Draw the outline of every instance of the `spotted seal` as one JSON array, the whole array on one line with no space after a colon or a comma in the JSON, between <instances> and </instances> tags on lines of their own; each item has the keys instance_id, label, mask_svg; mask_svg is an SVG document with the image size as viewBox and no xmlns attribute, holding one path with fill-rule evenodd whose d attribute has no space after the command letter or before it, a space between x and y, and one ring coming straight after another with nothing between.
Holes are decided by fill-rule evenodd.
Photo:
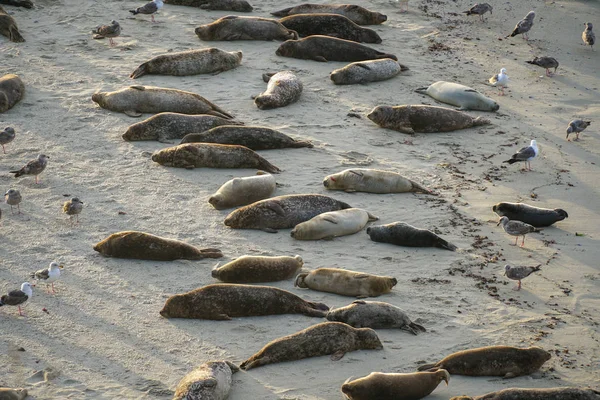
<instances>
[{"instance_id":1,"label":"spotted seal","mask_svg":"<svg viewBox=\"0 0 600 400\"><path fill-rule=\"evenodd\" d=\"M220 210L250 204L268 198L275 191L276 185L275 177L263 171L258 171L255 176L235 178L226 182L210 197L208 201L215 209Z\"/></svg>"},{"instance_id":2,"label":"spotted seal","mask_svg":"<svg viewBox=\"0 0 600 400\"><path fill-rule=\"evenodd\" d=\"M1 6L0 8L0 34L7 37L11 42L25 42L25 40L21 34L13 17L7 13Z\"/></svg>"},{"instance_id":3,"label":"spotted seal","mask_svg":"<svg viewBox=\"0 0 600 400\"><path fill-rule=\"evenodd\" d=\"M600 391L589 388L561 387L553 388L509 388L479 396L472 397L464 396L453 397L449 400L600 400Z\"/></svg>"},{"instance_id":4,"label":"spotted seal","mask_svg":"<svg viewBox=\"0 0 600 400\"><path fill-rule=\"evenodd\" d=\"M378 44L382 42L381 38L373 29L364 28L342 15L330 13L316 14L296 14L285 17L278 21L289 29L297 32L300 36L321 35L330 36L357 42L372 43Z\"/></svg>"},{"instance_id":5,"label":"spotted seal","mask_svg":"<svg viewBox=\"0 0 600 400\"><path fill-rule=\"evenodd\" d=\"M294 227L290 234L294 239L301 240L311 240L330 239L341 236L350 235L358 232L364 228L368 222L378 220L379 218L362 209L354 208L348 208L348 209L333 211L320 214L305 222L300 223Z\"/></svg>"},{"instance_id":6,"label":"spotted seal","mask_svg":"<svg viewBox=\"0 0 600 400\"><path fill-rule=\"evenodd\" d=\"M242 12L251 12L254 8L245 0L164 0L164 3L167 4L187 6L198 7L202 9L211 10L231 11Z\"/></svg>"},{"instance_id":7,"label":"spotted seal","mask_svg":"<svg viewBox=\"0 0 600 400\"><path fill-rule=\"evenodd\" d=\"M266 256L254 256L244 255L220 267L216 266L212 271L212 277L227 283L253 283L272 282L290 279L303 267L303 259L298 255L293 257L287 256L268 257Z\"/></svg>"},{"instance_id":8,"label":"spotted seal","mask_svg":"<svg viewBox=\"0 0 600 400\"><path fill-rule=\"evenodd\" d=\"M357 5L343 4L313 4L308 3L291 7L271 13L273 16L282 17L298 14L319 13L330 13L343 15L358 25L375 25L383 23L387 20L387 16L378 12L374 12Z\"/></svg>"},{"instance_id":9,"label":"spotted seal","mask_svg":"<svg viewBox=\"0 0 600 400\"><path fill-rule=\"evenodd\" d=\"M355 168L351 169L347 169L338 173L326 176L323 181L324 187L330 190L343 190L347 192L364 192L380 194L414 192L431 194L432 192L421 185L395 172L391 171L362 168Z\"/></svg>"},{"instance_id":10,"label":"spotted seal","mask_svg":"<svg viewBox=\"0 0 600 400\"><path fill-rule=\"evenodd\" d=\"M195 30L196 35L202 40L207 41L214 41L218 40L223 41L246 40L279 40L298 39L298 34L294 31L288 29L276 20L267 18L238 16L230 15L221 18L209 24L198 26Z\"/></svg>"},{"instance_id":11,"label":"spotted seal","mask_svg":"<svg viewBox=\"0 0 600 400\"><path fill-rule=\"evenodd\" d=\"M401 222L397 222L384 225L367 227L367 233L372 241L395 244L399 246L416 247L436 247L453 251L457 250L456 246L448 242L429 230L417 228L408 224Z\"/></svg>"},{"instance_id":12,"label":"spotted seal","mask_svg":"<svg viewBox=\"0 0 600 400\"><path fill-rule=\"evenodd\" d=\"M428 95L438 101L456 106L463 110L496 111L499 109L499 105L494 101L471 88L460 84L442 81L438 81L427 87L418 88L415 91L419 93Z\"/></svg>"},{"instance_id":13,"label":"spotted seal","mask_svg":"<svg viewBox=\"0 0 600 400\"><path fill-rule=\"evenodd\" d=\"M19 102L22 98L24 94L25 89L24 85L22 81L17 75L13 74L8 74L0 77L0 114L10 109Z\"/></svg>"},{"instance_id":14,"label":"spotted seal","mask_svg":"<svg viewBox=\"0 0 600 400\"><path fill-rule=\"evenodd\" d=\"M376 59L383 59L388 58L397 61L397 57L392 54L381 52L353 41L346 40L322 35L314 35L298 40L288 40L281 44L275 54L279 56L313 60L322 62L333 61L362 61Z\"/></svg>"},{"instance_id":15,"label":"spotted seal","mask_svg":"<svg viewBox=\"0 0 600 400\"><path fill-rule=\"evenodd\" d=\"M351 63L342 68L332 71L329 78L337 85L362 84L386 80L394 77L403 71L410 69L394 60L383 58L384 59L370 60Z\"/></svg>"},{"instance_id":16,"label":"spotted seal","mask_svg":"<svg viewBox=\"0 0 600 400\"><path fill-rule=\"evenodd\" d=\"M397 283L397 279L389 276L380 276L352 271L336 268L320 268L307 273L302 273L297 275L294 285L301 288L309 288L314 290L361 298L370 297L374 297L391 292L391 290Z\"/></svg>"},{"instance_id":17,"label":"spotted seal","mask_svg":"<svg viewBox=\"0 0 600 400\"><path fill-rule=\"evenodd\" d=\"M208 361L195 369L189 373L178 383L173 400L203 400L207 399L214 400L227 400L232 386L232 375L239 371L239 367L228 361Z\"/></svg>"},{"instance_id":18,"label":"spotted seal","mask_svg":"<svg viewBox=\"0 0 600 400\"><path fill-rule=\"evenodd\" d=\"M505 216L510 220L515 220L523 222L536 227L543 227L550 226L556 222L561 221L569 217L566 211L562 209L551 209L541 208L521 203L499 202L492 207L492 210L501 217Z\"/></svg>"},{"instance_id":19,"label":"spotted seal","mask_svg":"<svg viewBox=\"0 0 600 400\"><path fill-rule=\"evenodd\" d=\"M257 126L220 126L200 133L189 133L182 139L181 144L198 142L203 143L212 143L242 145L252 150L263 150L272 149L313 147L312 143L308 141L294 139L279 131L267 127Z\"/></svg>"},{"instance_id":20,"label":"spotted seal","mask_svg":"<svg viewBox=\"0 0 600 400\"><path fill-rule=\"evenodd\" d=\"M418 400L427 396L435 390L443 380L448 385L450 378L448 371L442 369L434 372L398 373L389 373L373 372L365 377L354 380L349 379L342 385L341 390L347 400Z\"/></svg>"},{"instance_id":21,"label":"spotted seal","mask_svg":"<svg viewBox=\"0 0 600 400\"><path fill-rule=\"evenodd\" d=\"M303 85L299 78L293 73L290 71L280 71L282 72L275 73L263 74L263 80L268 83L267 90L254 98L255 105L260 109L271 109L286 106L295 102L300 98L303 89Z\"/></svg>"}]
</instances>

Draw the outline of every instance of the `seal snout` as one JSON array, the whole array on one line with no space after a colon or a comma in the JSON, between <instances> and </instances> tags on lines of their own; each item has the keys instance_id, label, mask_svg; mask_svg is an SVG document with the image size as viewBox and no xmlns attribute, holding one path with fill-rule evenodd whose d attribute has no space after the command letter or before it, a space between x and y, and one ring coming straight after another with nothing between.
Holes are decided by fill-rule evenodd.
<instances>
[{"instance_id":1,"label":"seal snout","mask_svg":"<svg viewBox=\"0 0 600 400\"><path fill-rule=\"evenodd\" d=\"M387 16L383 14L379 14L377 17L377 21L380 23L382 23L386 21L387 21Z\"/></svg>"},{"instance_id":2,"label":"seal snout","mask_svg":"<svg viewBox=\"0 0 600 400\"><path fill-rule=\"evenodd\" d=\"M492 111L498 111L500 107L497 103L494 103L494 106L492 107Z\"/></svg>"}]
</instances>

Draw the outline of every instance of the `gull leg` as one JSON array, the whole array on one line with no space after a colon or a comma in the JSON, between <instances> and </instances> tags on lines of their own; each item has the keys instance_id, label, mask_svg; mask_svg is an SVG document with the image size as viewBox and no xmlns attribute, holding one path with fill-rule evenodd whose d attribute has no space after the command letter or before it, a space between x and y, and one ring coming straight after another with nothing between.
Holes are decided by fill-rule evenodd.
<instances>
[{"instance_id":1,"label":"gull leg","mask_svg":"<svg viewBox=\"0 0 600 400\"><path fill-rule=\"evenodd\" d=\"M18 214L21 214L20 208L20 204L17 204L18 212Z\"/></svg>"},{"instance_id":2,"label":"gull leg","mask_svg":"<svg viewBox=\"0 0 600 400\"><path fill-rule=\"evenodd\" d=\"M155 23L156 22L153 14L152 13L151 18L152 22Z\"/></svg>"},{"instance_id":3,"label":"gull leg","mask_svg":"<svg viewBox=\"0 0 600 400\"><path fill-rule=\"evenodd\" d=\"M18 305L18 311L20 316L24 316L21 309L20 305Z\"/></svg>"},{"instance_id":4,"label":"gull leg","mask_svg":"<svg viewBox=\"0 0 600 400\"><path fill-rule=\"evenodd\" d=\"M111 47L116 45L116 44L113 40L112 38L109 38L110 45Z\"/></svg>"},{"instance_id":5,"label":"gull leg","mask_svg":"<svg viewBox=\"0 0 600 400\"><path fill-rule=\"evenodd\" d=\"M11 204L10 208L11 206L11 213L14 214L13 206Z\"/></svg>"},{"instance_id":6,"label":"gull leg","mask_svg":"<svg viewBox=\"0 0 600 400\"><path fill-rule=\"evenodd\" d=\"M520 247L523 247L524 246L525 236L524 234L523 237L522 243Z\"/></svg>"},{"instance_id":7,"label":"gull leg","mask_svg":"<svg viewBox=\"0 0 600 400\"><path fill-rule=\"evenodd\" d=\"M51 284L52 289L52 293L55 294L56 292L55 291L53 281Z\"/></svg>"},{"instance_id":8,"label":"gull leg","mask_svg":"<svg viewBox=\"0 0 600 400\"><path fill-rule=\"evenodd\" d=\"M519 280L518 283L517 291L521 289L521 280Z\"/></svg>"},{"instance_id":9,"label":"gull leg","mask_svg":"<svg viewBox=\"0 0 600 400\"><path fill-rule=\"evenodd\" d=\"M5 145L2 145L2 146L4 153L5 154L6 154L5 147Z\"/></svg>"},{"instance_id":10,"label":"gull leg","mask_svg":"<svg viewBox=\"0 0 600 400\"><path fill-rule=\"evenodd\" d=\"M515 242L515 244L510 244L516 246L517 245L518 237L517 235Z\"/></svg>"}]
</instances>

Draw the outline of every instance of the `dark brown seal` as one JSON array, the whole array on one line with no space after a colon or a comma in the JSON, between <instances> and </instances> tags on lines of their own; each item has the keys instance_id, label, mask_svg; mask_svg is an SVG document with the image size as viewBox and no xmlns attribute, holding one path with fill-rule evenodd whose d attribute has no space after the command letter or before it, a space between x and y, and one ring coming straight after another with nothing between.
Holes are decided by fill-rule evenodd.
<instances>
[{"instance_id":1,"label":"dark brown seal","mask_svg":"<svg viewBox=\"0 0 600 400\"><path fill-rule=\"evenodd\" d=\"M402 222L397 222L384 225L367 227L367 233L372 241L395 244L399 246L416 247L435 247L455 251L457 247L443 239L431 231L417 228Z\"/></svg>"},{"instance_id":2,"label":"dark brown seal","mask_svg":"<svg viewBox=\"0 0 600 400\"><path fill-rule=\"evenodd\" d=\"M387 16L378 12L374 12L357 5L343 4L313 4L308 3L291 7L278 11L270 13L275 16L282 17L298 14L319 13L330 13L343 15L358 25L374 25L383 23L387 20Z\"/></svg>"},{"instance_id":3,"label":"dark brown seal","mask_svg":"<svg viewBox=\"0 0 600 400\"><path fill-rule=\"evenodd\" d=\"M545 362L551 358L551 354L539 347L519 348L507 346L490 346L485 347L461 351L451 354L435 364L422 365L417 369L420 371L426 370L433 371L440 369L445 369L451 374L473 376L501 376L505 378L511 378L524 375L528 375L538 370Z\"/></svg>"},{"instance_id":4,"label":"dark brown seal","mask_svg":"<svg viewBox=\"0 0 600 400\"><path fill-rule=\"evenodd\" d=\"M247 370L269 364L287 361L298 360L311 357L322 356L331 354L334 361L342 358L345 353L358 350L382 349L383 347L376 333L372 329L366 328L356 329L346 324L335 322L323 322L291 335L276 339L267 344L263 348L240 365L240 369Z\"/></svg>"},{"instance_id":5,"label":"dark brown seal","mask_svg":"<svg viewBox=\"0 0 600 400\"><path fill-rule=\"evenodd\" d=\"M499 202L492 207L492 210L501 217L506 216L510 220L522 221L535 227L545 227L569 217L566 211L562 209L551 209L541 208L521 203Z\"/></svg>"},{"instance_id":6,"label":"dark brown seal","mask_svg":"<svg viewBox=\"0 0 600 400\"><path fill-rule=\"evenodd\" d=\"M34 6L33 2L30 0L0 0L0 4L12 5L12 6L28 8L29 9L33 8Z\"/></svg>"},{"instance_id":7,"label":"dark brown seal","mask_svg":"<svg viewBox=\"0 0 600 400\"><path fill-rule=\"evenodd\" d=\"M376 50L353 41L347 40L321 35L314 35L298 40L288 40L280 45L276 52L279 56L313 60L322 62L333 61L363 61L367 60L389 58L397 61L397 57L393 54L385 53Z\"/></svg>"},{"instance_id":8,"label":"dark brown seal","mask_svg":"<svg viewBox=\"0 0 600 400\"><path fill-rule=\"evenodd\" d=\"M312 143L308 141L298 140L292 138L279 131L270 128L258 126L232 126L224 125L199 133L189 133L182 139L181 144L188 143L213 143L239 145L244 146L252 150L263 150L272 149L313 147Z\"/></svg>"},{"instance_id":9,"label":"dark brown seal","mask_svg":"<svg viewBox=\"0 0 600 400\"><path fill-rule=\"evenodd\" d=\"M164 3L167 4L187 6L198 7L202 9L211 10L231 11L242 12L251 12L254 8L245 0L164 0Z\"/></svg>"},{"instance_id":10,"label":"dark brown seal","mask_svg":"<svg viewBox=\"0 0 600 400\"><path fill-rule=\"evenodd\" d=\"M348 400L419 400L427 396L435 390L442 381L445 381L447 386L450 379L450 374L444 369L433 372L399 373L387 373L373 372L365 377L350 381L350 378L342 385L341 390Z\"/></svg>"},{"instance_id":11,"label":"dark brown seal","mask_svg":"<svg viewBox=\"0 0 600 400\"><path fill-rule=\"evenodd\" d=\"M330 308L323 304L306 301L287 291L273 287L265 286L230 284L212 284L186 293L172 296L168 299L160 313L165 318L182 318L220 320L229 320L233 317L244 317L285 314L302 314L313 317L324 317Z\"/></svg>"},{"instance_id":12,"label":"dark brown seal","mask_svg":"<svg viewBox=\"0 0 600 400\"><path fill-rule=\"evenodd\" d=\"M6 36L10 41L15 42L25 42L25 40L22 36L13 17L7 13L1 6L0 9L0 34Z\"/></svg>"},{"instance_id":13,"label":"dark brown seal","mask_svg":"<svg viewBox=\"0 0 600 400\"><path fill-rule=\"evenodd\" d=\"M245 255L234 260L220 267L215 267L212 271L212 277L228 283L256 283L280 281L290 279L303 267L303 259L298 254L294 257L286 256L273 257L261 256L251 256Z\"/></svg>"},{"instance_id":14,"label":"dark brown seal","mask_svg":"<svg viewBox=\"0 0 600 400\"><path fill-rule=\"evenodd\" d=\"M330 36L357 42L372 43L378 44L382 42L381 38L373 29L364 28L342 15L338 14L298 14L282 18L279 22L288 28L297 32L300 36L321 35Z\"/></svg>"},{"instance_id":15,"label":"dark brown seal","mask_svg":"<svg viewBox=\"0 0 600 400\"><path fill-rule=\"evenodd\" d=\"M228 361L210 361L201 365L189 373L178 383L173 400L226 400L232 387L232 375L239 371L239 367Z\"/></svg>"},{"instance_id":16,"label":"dark brown seal","mask_svg":"<svg viewBox=\"0 0 600 400\"><path fill-rule=\"evenodd\" d=\"M26 389L18 388L20 389L4 388L0 387L0 400L25 400L28 395L28 393Z\"/></svg>"},{"instance_id":17,"label":"dark brown seal","mask_svg":"<svg viewBox=\"0 0 600 400\"><path fill-rule=\"evenodd\" d=\"M600 400L600 391L589 388L560 387L554 388L510 388L475 397L461 396L451 398L451 400Z\"/></svg>"},{"instance_id":18,"label":"dark brown seal","mask_svg":"<svg viewBox=\"0 0 600 400\"><path fill-rule=\"evenodd\" d=\"M134 231L123 231L111 235L94 246L94 250L105 256L111 257L163 261L170 261L179 259L198 260L206 258L218 258L222 257L221 251L217 249L199 249L184 242L176 240L164 238L146 233Z\"/></svg>"},{"instance_id":19,"label":"dark brown seal","mask_svg":"<svg viewBox=\"0 0 600 400\"><path fill-rule=\"evenodd\" d=\"M405 105L396 107L386 106L377 106L368 114L368 118L375 123L384 128L392 129L403 133L412 134L416 132L448 132L478 126L490 124L490 120L480 117L474 118L464 112L442 107L423 105Z\"/></svg>"},{"instance_id":20,"label":"dark brown seal","mask_svg":"<svg viewBox=\"0 0 600 400\"><path fill-rule=\"evenodd\" d=\"M351 208L348 204L323 195L313 194L299 194L293 195L280 196L262 200L235 210L226 217L224 224L235 229L259 229L267 232L274 233L279 229L290 229L302 222L308 221L315 216L325 212Z\"/></svg>"},{"instance_id":21,"label":"dark brown seal","mask_svg":"<svg viewBox=\"0 0 600 400\"><path fill-rule=\"evenodd\" d=\"M295 102L300 98L303 89L303 85L299 78L293 73L290 71L280 71L282 72L275 73L263 74L263 80L268 83L267 90L255 97L254 101L256 106L260 109L271 109L286 106Z\"/></svg>"},{"instance_id":22,"label":"dark brown seal","mask_svg":"<svg viewBox=\"0 0 600 400\"><path fill-rule=\"evenodd\" d=\"M155 152L152 156L152 160L164 166L190 169L197 168L250 168L263 170L272 173L278 173L282 171L255 152L243 146L214 144L208 143L187 143L171 147Z\"/></svg>"},{"instance_id":23,"label":"dark brown seal","mask_svg":"<svg viewBox=\"0 0 600 400\"><path fill-rule=\"evenodd\" d=\"M298 39L298 34L294 31L290 30L274 19L255 17L246 17L230 15L221 18L209 24L198 26L195 30L196 35L202 40L207 41L262 40L279 40Z\"/></svg>"},{"instance_id":24,"label":"dark brown seal","mask_svg":"<svg viewBox=\"0 0 600 400\"><path fill-rule=\"evenodd\" d=\"M294 286L320 291L361 298L368 297L376 297L382 294L389 293L397 283L397 279L389 276L379 276L371 274L352 271L336 268L319 268L308 273L300 273L296 278Z\"/></svg>"},{"instance_id":25,"label":"dark brown seal","mask_svg":"<svg viewBox=\"0 0 600 400\"><path fill-rule=\"evenodd\" d=\"M10 109L21 100L24 94L25 88L23 83L20 78L16 75L12 74L8 74L0 77L0 113L4 112Z\"/></svg>"}]
</instances>

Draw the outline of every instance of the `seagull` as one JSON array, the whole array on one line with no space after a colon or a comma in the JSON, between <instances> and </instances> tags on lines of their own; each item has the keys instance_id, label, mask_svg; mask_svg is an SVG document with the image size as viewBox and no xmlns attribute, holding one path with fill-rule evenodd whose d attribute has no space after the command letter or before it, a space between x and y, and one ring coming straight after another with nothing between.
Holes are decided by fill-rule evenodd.
<instances>
[{"instance_id":1,"label":"seagull","mask_svg":"<svg viewBox=\"0 0 600 400\"><path fill-rule=\"evenodd\" d=\"M49 157L43 154L39 154L37 159L30 161L18 171L8 171L15 174L15 178L24 175L35 175L35 184L39 183L38 180L38 175L42 173L46 167Z\"/></svg>"},{"instance_id":2,"label":"seagull","mask_svg":"<svg viewBox=\"0 0 600 400\"><path fill-rule=\"evenodd\" d=\"M464 13L468 16L473 15L479 15L482 22L484 21L483 15L489 11L491 15L493 10L492 6L487 3L477 3L467 11L462 12Z\"/></svg>"},{"instance_id":3,"label":"seagull","mask_svg":"<svg viewBox=\"0 0 600 400\"><path fill-rule=\"evenodd\" d=\"M506 233L512 236L516 236L515 245L516 247L518 240L519 236L523 236L523 240L521 246L522 247L524 246L525 234L532 232L536 232L540 230L529 224L525 223L521 221L513 220L509 220L507 216L502 216L498 222L497 226L501 224L503 228Z\"/></svg>"},{"instance_id":4,"label":"seagull","mask_svg":"<svg viewBox=\"0 0 600 400\"><path fill-rule=\"evenodd\" d=\"M9 305L14 306L18 306L19 315L23 316L21 305L25 303L29 299L32 297L33 292L32 287L36 286L28 282L24 282L21 286L20 290L14 290L5 295L0 296L0 306Z\"/></svg>"},{"instance_id":5,"label":"seagull","mask_svg":"<svg viewBox=\"0 0 600 400\"><path fill-rule=\"evenodd\" d=\"M409 0L395 0L399 3L400 11L398 12L402 13L404 13L408 12L408 4Z\"/></svg>"},{"instance_id":6,"label":"seagull","mask_svg":"<svg viewBox=\"0 0 600 400\"><path fill-rule=\"evenodd\" d=\"M6 154L5 145L13 141L15 137L15 132L13 128L12 127L8 127L1 131L0 134L0 145L2 145L3 150L4 154Z\"/></svg>"},{"instance_id":7,"label":"seagull","mask_svg":"<svg viewBox=\"0 0 600 400\"><path fill-rule=\"evenodd\" d=\"M48 284L51 284L52 289L52 293L55 293L54 285L54 281L55 281L59 278L61 273L60 271L63 267L63 265L59 265L58 263L53 261L50 264L48 268L42 269L35 272L31 273L31 277L39 281L44 281L48 290Z\"/></svg>"},{"instance_id":8,"label":"seagull","mask_svg":"<svg viewBox=\"0 0 600 400\"><path fill-rule=\"evenodd\" d=\"M20 209L20 205L19 205L22 200L22 197L19 191L15 189L9 189L5 194L5 203L11 206L11 211L14 215L13 206L17 205L18 210L18 214L21 214Z\"/></svg>"},{"instance_id":9,"label":"seagull","mask_svg":"<svg viewBox=\"0 0 600 400\"><path fill-rule=\"evenodd\" d=\"M91 32L95 34L94 39L100 39L109 38L110 46L116 45L112 38L120 35L121 31L121 27L117 21L113 20L110 25L99 25Z\"/></svg>"},{"instance_id":10,"label":"seagull","mask_svg":"<svg viewBox=\"0 0 600 400\"><path fill-rule=\"evenodd\" d=\"M70 200L65 202L63 205L63 212L68 215L70 216L71 223L72 225L72 216L75 215L76 217L76 221L77 225L79 223L78 218L78 214L80 214L82 210L83 206L84 203L77 198L75 197Z\"/></svg>"},{"instance_id":11,"label":"seagull","mask_svg":"<svg viewBox=\"0 0 600 400\"><path fill-rule=\"evenodd\" d=\"M550 73L549 69L554 67L554 72L555 74L559 65L558 61L554 58L552 57L544 56L542 57L536 57L531 61L526 61L527 63L539 66L546 69L546 76L550 77L554 74Z\"/></svg>"},{"instance_id":12,"label":"seagull","mask_svg":"<svg viewBox=\"0 0 600 400\"><path fill-rule=\"evenodd\" d=\"M533 25L533 20L535 16L535 11L530 11L525 18L518 22L511 34L506 36L506 38L515 36L522 33L522 37L526 40L529 40L528 35L529 31Z\"/></svg>"},{"instance_id":13,"label":"seagull","mask_svg":"<svg viewBox=\"0 0 600 400\"><path fill-rule=\"evenodd\" d=\"M576 134L576 138L573 140L579 140L579 133L580 133L586 129L591 123L591 121L587 121L579 119L575 119L577 120L572 120L569 124L566 133L567 133L566 137L568 141L570 141L569 136L569 134L574 133Z\"/></svg>"},{"instance_id":14,"label":"seagull","mask_svg":"<svg viewBox=\"0 0 600 400\"><path fill-rule=\"evenodd\" d=\"M152 22L156 22L153 14L155 13L163 7L163 1L161 0L154 0L134 10L130 10L130 11L133 15L142 14L147 14L151 15Z\"/></svg>"},{"instance_id":15,"label":"seagull","mask_svg":"<svg viewBox=\"0 0 600 400\"><path fill-rule=\"evenodd\" d=\"M523 266L519 266L513 267L509 265L505 265L505 271L504 275L513 280L518 280L518 286L514 290L521 290L521 280L529 276L534 272L541 270L541 264L535 267Z\"/></svg>"},{"instance_id":16,"label":"seagull","mask_svg":"<svg viewBox=\"0 0 600 400\"><path fill-rule=\"evenodd\" d=\"M493 76L489 79L489 83L493 86L498 87L500 87L500 95L504 95L504 88L507 87L508 82L509 78L507 74L505 73L507 72L505 68L501 68L500 73Z\"/></svg>"},{"instance_id":17,"label":"seagull","mask_svg":"<svg viewBox=\"0 0 600 400\"><path fill-rule=\"evenodd\" d=\"M528 170L531 172L530 161L537 156L539 152L536 140L531 140L530 145L522 148L516 153L512 155L511 159L502 162L512 164L516 162L527 162L528 166Z\"/></svg>"},{"instance_id":18,"label":"seagull","mask_svg":"<svg viewBox=\"0 0 600 400\"><path fill-rule=\"evenodd\" d=\"M586 45L590 45L593 51L593 46L595 43L595 35L593 31L592 32L593 24L589 22L583 23L586 27L582 34L582 37L583 41Z\"/></svg>"}]
</instances>

